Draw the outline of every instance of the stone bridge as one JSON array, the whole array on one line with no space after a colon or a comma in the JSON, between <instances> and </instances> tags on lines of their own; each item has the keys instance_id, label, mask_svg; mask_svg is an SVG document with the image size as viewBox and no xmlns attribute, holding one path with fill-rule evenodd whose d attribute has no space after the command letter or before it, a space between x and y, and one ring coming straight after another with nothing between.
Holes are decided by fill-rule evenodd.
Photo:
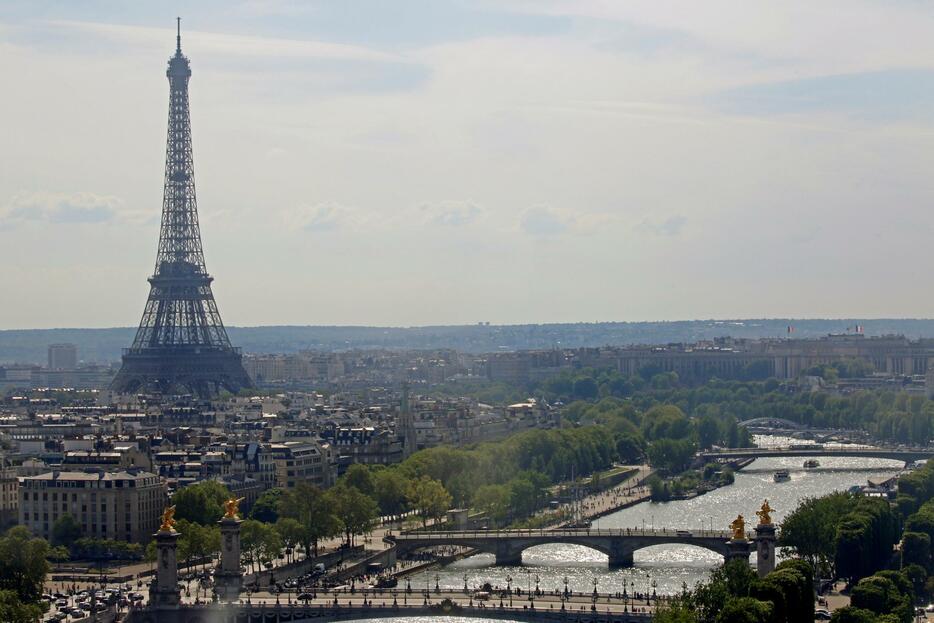
<instances>
[{"instance_id":1,"label":"stone bridge","mask_svg":"<svg viewBox=\"0 0 934 623\"><path fill-rule=\"evenodd\" d=\"M391 605L361 604L334 606L266 605L232 604L184 605L173 608L149 607L130 611L125 623L325 623L368 619L454 616L464 618L477 618L539 623L649 623L652 614L644 612L627 612L614 605L614 611L581 609L536 606L498 607L494 604L484 606L459 604L447 601L441 603L426 605Z\"/></svg>"},{"instance_id":2,"label":"stone bridge","mask_svg":"<svg viewBox=\"0 0 934 623\"><path fill-rule=\"evenodd\" d=\"M751 448L723 449L698 453L698 458L705 462L719 459L730 460L749 458L784 457L855 457L888 459L901 461L907 464L920 460L934 457L934 449L891 448L879 447L832 447L816 446L812 448L802 447L772 448Z\"/></svg>"},{"instance_id":3,"label":"stone bridge","mask_svg":"<svg viewBox=\"0 0 934 623\"><path fill-rule=\"evenodd\" d=\"M633 566L633 552L650 546L664 544L680 544L696 546L713 551L729 559L736 557L747 557L755 547L755 535L750 533L747 541L731 541L732 533L728 531L688 530L574 529L551 529L545 530L465 531L412 532L386 537L387 541L394 542L398 556L414 549L439 546L463 546L495 555L497 565L521 565L523 550L539 545L557 543L579 545L600 551L608 556L610 567Z\"/></svg>"}]
</instances>

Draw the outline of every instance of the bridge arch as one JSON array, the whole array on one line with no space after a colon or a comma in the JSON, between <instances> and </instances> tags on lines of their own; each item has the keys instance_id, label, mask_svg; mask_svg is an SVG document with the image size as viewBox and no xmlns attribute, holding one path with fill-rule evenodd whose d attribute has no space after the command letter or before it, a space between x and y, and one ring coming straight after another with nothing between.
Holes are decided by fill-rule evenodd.
<instances>
[{"instance_id":1,"label":"bridge arch","mask_svg":"<svg viewBox=\"0 0 934 623\"><path fill-rule=\"evenodd\" d=\"M511 538L460 538L452 535L450 538L408 542L404 541L396 542L397 554L403 554L413 550L442 545L464 547L493 555L497 566L518 566L522 564L522 554L529 548L552 544L565 544L581 546L601 553L607 556L610 567L633 566L633 554L639 550L657 545L676 544L691 546L711 551L726 558L731 555L729 545L726 539L716 538L698 538L690 536L638 534L596 535L581 534L572 536L545 532L539 535L519 536Z\"/></svg>"}]
</instances>

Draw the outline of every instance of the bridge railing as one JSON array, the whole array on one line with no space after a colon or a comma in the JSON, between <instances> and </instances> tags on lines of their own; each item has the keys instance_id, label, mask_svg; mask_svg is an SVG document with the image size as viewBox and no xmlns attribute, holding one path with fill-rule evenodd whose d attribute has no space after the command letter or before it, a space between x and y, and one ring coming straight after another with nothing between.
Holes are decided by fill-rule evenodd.
<instances>
[{"instance_id":1,"label":"bridge railing","mask_svg":"<svg viewBox=\"0 0 934 623\"><path fill-rule=\"evenodd\" d=\"M415 541L436 541L440 543L462 540L476 540L534 538L557 538L606 537L618 538L625 537L721 539L728 540L732 538L732 531L724 530L684 529L662 528L658 529L634 527L632 528L595 529L541 529L485 530L438 532L410 532L393 536L388 538L396 542ZM749 531L746 535L754 537L754 532Z\"/></svg>"}]
</instances>

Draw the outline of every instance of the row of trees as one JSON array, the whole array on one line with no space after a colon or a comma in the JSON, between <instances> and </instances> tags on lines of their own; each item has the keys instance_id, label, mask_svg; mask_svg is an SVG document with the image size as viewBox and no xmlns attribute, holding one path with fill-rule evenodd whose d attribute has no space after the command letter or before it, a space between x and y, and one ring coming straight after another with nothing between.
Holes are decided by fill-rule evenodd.
<instances>
[{"instance_id":1,"label":"row of trees","mask_svg":"<svg viewBox=\"0 0 934 623\"><path fill-rule=\"evenodd\" d=\"M657 623L797 623L814 620L813 573L811 566L801 559L790 559L779 564L774 571L759 579L746 560L736 560L728 562L714 571L710 580L691 591L686 590L668 605L660 607L653 620Z\"/></svg>"},{"instance_id":2,"label":"row of trees","mask_svg":"<svg viewBox=\"0 0 934 623\"><path fill-rule=\"evenodd\" d=\"M850 605L834 612L831 623L910 623L914 620L913 615L916 592L910 569L902 569L901 571L883 570L860 580L852 590Z\"/></svg>"},{"instance_id":3,"label":"row of trees","mask_svg":"<svg viewBox=\"0 0 934 623\"><path fill-rule=\"evenodd\" d=\"M805 499L782 523L780 543L807 562L824 577L845 577L854 580L871 574L887 565L891 558L892 547L899 539L899 517L886 500L853 495L846 493L834 493L825 496Z\"/></svg>"},{"instance_id":4,"label":"row of trees","mask_svg":"<svg viewBox=\"0 0 934 623\"><path fill-rule=\"evenodd\" d=\"M674 404L691 419L702 420L709 416L718 422L720 430L716 432L709 419L698 432L698 442L702 448L716 435L718 445L739 446L743 441L738 437L730 440L723 429L750 419L764 417L782 418L818 428L841 428L867 431L878 438L898 443L926 444L934 437L934 402L922 396L889 390L863 391L841 396L818 392L788 393L775 378L766 379L759 370L751 369L738 380L711 379L700 385L688 386L682 383L676 374L647 368L628 378L615 370L603 369L568 370L544 382L516 386L508 393L502 383L496 384L498 394L511 397L533 395L569 403L580 402L585 405L608 398L626 400L641 414L660 404ZM858 360L842 360L814 367L806 372L832 381L841 378L866 375L872 367ZM493 384L476 384L470 387L452 386L449 391L459 391L478 396L488 391ZM575 414L572 408L567 414L573 422Z\"/></svg>"}]
</instances>

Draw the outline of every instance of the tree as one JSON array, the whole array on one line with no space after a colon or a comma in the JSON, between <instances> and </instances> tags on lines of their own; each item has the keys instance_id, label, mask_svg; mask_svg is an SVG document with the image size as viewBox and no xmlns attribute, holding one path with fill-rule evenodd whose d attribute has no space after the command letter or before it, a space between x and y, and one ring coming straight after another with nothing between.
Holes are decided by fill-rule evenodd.
<instances>
[{"instance_id":1,"label":"tree","mask_svg":"<svg viewBox=\"0 0 934 623\"><path fill-rule=\"evenodd\" d=\"M280 502L280 516L296 519L304 528L301 543L307 552L313 549L316 556L319 540L331 537L341 533L342 526L337 516L335 507L319 488L307 482L299 482L294 488L283 493Z\"/></svg>"},{"instance_id":2,"label":"tree","mask_svg":"<svg viewBox=\"0 0 934 623\"><path fill-rule=\"evenodd\" d=\"M378 516L378 507L372 499L353 487L338 485L327 491L325 497L335 510L336 515L342 524L348 546L352 546L354 542L354 536L369 532Z\"/></svg>"},{"instance_id":3,"label":"tree","mask_svg":"<svg viewBox=\"0 0 934 623\"><path fill-rule=\"evenodd\" d=\"M709 415L704 415L697 423L697 431L698 443L701 449L709 449L720 440L720 427L716 419Z\"/></svg>"},{"instance_id":4,"label":"tree","mask_svg":"<svg viewBox=\"0 0 934 623\"><path fill-rule=\"evenodd\" d=\"M595 380L591 377L587 376L581 376L573 381L573 393L576 398L583 399L593 399L598 396L599 390Z\"/></svg>"},{"instance_id":5,"label":"tree","mask_svg":"<svg viewBox=\"0 0 934 623\"><path fill-rule=\"evenodd\" d=\"M75 518L69 513L65 513L57 519L53 525L52 534L54 544L66 547L70 547L74 541L81 537L82 533L82 528Z\"/></svg>"},{"instance_id":6,"label":"tree","mask_svg":"<svg viewBox=\"0 0 934 623\"><path fill-rule=\"evenodd\" d=\"M279 505L283 490L280 488L272 488L263 492L251 508L250 518L267 523L275 523L279 517Z\"/></svg>"},{"instance_id":7,"label":"tree","mask_svg":"<svg viewBox=\"0 0 934 623\"><path fill-rule=\"evenodd\" d=\"M916 564L927 570L931 568L931 539L928 534L921 532L917 532L905 531L902 536L902 563L904 566Z\"/></svg>"},{"instance_id":8,"label":"tree","mask_svg":"<svg viewBox=\"0 0 934 623\"><path fill-rule=\"evenodd\" d=\"M648 455L650 463L657 468L666 470L672 473L680 473L689 467L695 451L694 443L688 439L676 439L662 438L651 442L648 449Z\"/></svg>"},{"instance_id":9,"label":"tree","mask_svg":"<svg viewBox=\"0 0 934 623\"><path fill-rule=\"evenodd\" d=\"M726 600L721 611L717 616L716 623L771 623L773 607L771 603L762 601L749 597L733 597Z\"/></svg>"},{"instance_id":10,"label":"tree","mask_svg":"<svg viewBox=\"0 0 934 623\"><path fill-rule=\"evenodd\" d=\"M725 563L713 571L709 582L698 587L693 596L693 604L698 614L698 619L704 623L713 623L720 612L725 602L731 597L748 597L752 585L757 579L756 573L752 570L746 560L732 560Z\"/></svg>"},{"instance_id":11,"label":"tree","mask_svg":"<svg viewBox=\"0 0 934 623\"><path fill-rule=\"evenodd\" d=\"M424 477L413 483L410 500L411 506L418 512L422 519L423 527L427 525L428 518L440 519L450 507L452 500L450 495L439 481L426 477Z\"/></svg>"},{"instance_id":12,"label":"tree","mask_svg":"<svg viewBox=\"0 0 934 623\"><path fill-rule=\"evenodd\" d=\"M878 623L878 617L874 612L867 610L851 606L847 606L842 608L835 610L831 618L830 623Z\"/></svg>"},{"instance_id":13,"label":"tree","mask_svg":"<svg viewBox=\"0 0 934 623\"><path fill-rule=\"evenodd\" d=\"M794 554L804 559L822 577L835 577L835 562L837 530L843 518L856 509L857 499L847 493L833 493L820 497L806 498L799 503L798 507L783 520L781 527L780 544L791 549Z\"/></svg>"},{"instance_id":14,"label":"tree","mask_svg":"<svg viewBox=\"0 0 934 623\"><path fill-rule=\"evenodd\" d=\"M634 434L621 434L616 441L616 449L618 457L621 463L628 464L640 464L644 456L644 445L640 437Z\"/></svg>"},{"instance_id":15,"label":"tree","mask_svg":"<svg viewBox=\"0 0 934 623\"><path fill-rule=\"evenodd\" d=\"M406 495L409 485L408 481L399 470L390 468L378 470L373 473L373 482L375 490L375 497L381 514L385 516L393 516L401 514L406 511Z\"/></svg>"},{"instance_id":16,"label":"tree","mask_svg":"<svg viewBox=\"0 0 934 623\"><path fill-rule=\"evenodd\" d=\"M297 544L301 543L305 534L305 529L296 519L289 517L283 517L276 522L275 527L281 538L286 550L290 563L293 558L293 551Z\"/></svg>"},{"instance_id":17,"label":"tree","mask_svg":"<svg viewBox=\"0 0 934 623\"><path fill-rule=\"evenodd\" d=\"M683 599L679 598L678 598L659 604L652 619L653 623L695 623L696 619L694 611L690 604Z\"/></svg>"},{"instance_id":18,"label":"tree","mask_svg":"<svg viewBox=\"0 0 934 623\"><path fill-rule=\"evenodd\" d=\"M354 464L349 466L346 472L341 478L341 483L347 486L354 487L367 496L374 497L376 488L373 476L369 469L365 466L361 464Z\"/></svg>"},{"instance_id":19,"label":"tree","mask_svg":"<svg viewBox=\"0 0 934 623\"><path fill-rule=\"evenodd\" d=\"M0 590L0 621L7 623L35 623L42 615L42 610L38 605L21 601L16 592L11 590Z\"/></svg>"},{"instance_id":20,"label":"tree","mask_svg":"<svg viewBox=\"0 0 934 623\"><path fill-rule=\"evenodd\" d=\"M183 519L203 525L212 524L220 520L224 513L223 502L233 497L229 490L218 482L213 480L207 480L182 488L172 496L172 504L176 506L175 519L179 520Z\"/></svg>"},{"instance_id":21,"label":"tree","mask_svg":"<svg viewBox=\"0 0 934 623\"><path fill-rule=\"evenodd\" d=\"M178 542L179 558L186 561L186 566L190 568L193 560L202 560L220 551L221 545L221 538L219 526L215 525L202 525L183 519L178 522L176 529L180 534Z\"/></svg>"},{"instance_id":22,"label":"tree","mask_svg":"<svg viewBox=\"0 0 934 623\"><path fill-rule=\"evenodd\" d=\"M270 561L277 557L282 547L282 540L273 526L253 520L246 520L241 525L241 544L245 560L250 566L251 570L256 570L256 564Z\"/></svg>"},{"instance_id":23,"label":"tree","mask_svg":"<svg viewBox=\"0 0 934 623\"><path fill-rule=\"evenodd\" d=\"M494 526L500 525L507 517L509 513L510 491L508 487L504 485L496 485L490 484L479 487L474 493L473 502L474 507L486 513L487 517L490 519Z\"/></svg>"},{"instance_id":24,"label":"tree","mask_svg":"<svg viewBox=\"0 0 934 623\"><path fill-rule=\"evenodd\" d=\"M0 539L0 590L9 590L14 592L20 601L29 604L38 602L42 593L42 586L50 567L47 559L51 551L48 542L40 538L33 538L26 527L16 526L7 531Z\"/></svg>"},{"instance_id":25,"label":"tree","mask_svg":"<svg viewBox=\"0 0 934 623\"><path fill-rule=\"evenodd\" d=\"M926 594L926 585L928 578L928 574L924 567L918 564L910 564L903 567L900 572L911 584L913 593L916 597L920 598Z\"/></svg>"},{"instance_id":26,"label":"tree","mask_svg":"<svg viewBox=\"0 0 934 623\"><path fill-rule=\"evenodd\" d=\"M642 426L645 438L649 440L656 440L665 438L672 439L684 439L690 436L692 431L691 422L679 407L669 404L653 406L644 414Z\"/></svg>"},{"instance_id":27,"label":"tree","mask_svg":"<svg viewBox=\"0 0 934 623\"><path fill-rule=\"evenodd\" d=\"M892 580L877 574L860 580L851 592L851 606L880 614L894 613L905 623L910 623L912 613L911 600L909 596L902 593Z\"/></svg>"}]
</instances>

